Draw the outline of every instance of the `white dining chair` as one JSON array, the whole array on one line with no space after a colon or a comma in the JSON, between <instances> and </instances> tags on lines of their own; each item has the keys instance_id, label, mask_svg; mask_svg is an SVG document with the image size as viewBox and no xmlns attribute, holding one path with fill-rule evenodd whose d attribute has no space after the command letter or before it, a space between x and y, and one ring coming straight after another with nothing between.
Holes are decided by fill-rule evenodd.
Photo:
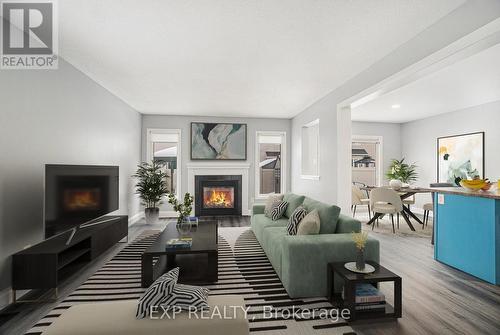
<instances>
[{"instance_id":1,"label":"white dining chair","mask_svg":"<svg viewBox=\"0 0 500 335\"><path fill-rule=\"evenodd\" d=\"M370 201L359 187L355 185L352 185L352 203L353 217L355 217L356 213L357 206L364 205L366 205L368 209L369 218L371 219L371 212Z\"/></svg>"},{"instance_id":2,"label":"white dining chair","mask_svg":"<svg viewBox=\"0 0 500 335\"><path fill-rule=\"evenodd\" d=\"M403 209L403 204L400 195L395 191L391 189L387 188L380 187L372 190L370 194L370 203L372 211L375 214L383 215L390 214L392 223L393 233L395 233L394 214L402 213ZM372 230L374 229L375 221L372 225Z\"/></svg>"},{"instance_id":3,"label":"white dining chair","mask_svg":"<svg viewBox=\"0 0 500 335\"><path fill-rule=\"evenodd\" d=\"M434 208L433 203L427 203L423 205L424 214L424 218L423 223L424 223L422 229L423 229L428 225L429 219L429 215L431 211L432 213Z\"/></svg>"},{"instance_id":4,"label":"white dining chair","mask_svg":"<svg viewBox=\"0 0 500 335\"><path fill-rule=\"evenodd\" d=\"M410 206L415 204L416 203L415 196L416 195L413 195L407 198L402 201L403 203L403 205L406 205L410 210Z\"/></svg>"}]
</instances>

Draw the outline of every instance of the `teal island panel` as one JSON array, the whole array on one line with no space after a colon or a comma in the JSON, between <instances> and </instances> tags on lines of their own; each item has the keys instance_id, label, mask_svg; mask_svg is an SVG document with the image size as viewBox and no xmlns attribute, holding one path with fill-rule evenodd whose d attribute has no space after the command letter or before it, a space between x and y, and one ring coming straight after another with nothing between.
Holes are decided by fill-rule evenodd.
<instances>
[{"instance_id":1,"label":"teal island panel","mask_svg":"<svg viewBox=\"0 0 500 335\"><path fill-rule=\"evenodd\" d=\"M440 193L435 193L435 259L443 263L494 284L500 284L500 200L474 196L468 196Z\"/></svg>"}]
</instances>

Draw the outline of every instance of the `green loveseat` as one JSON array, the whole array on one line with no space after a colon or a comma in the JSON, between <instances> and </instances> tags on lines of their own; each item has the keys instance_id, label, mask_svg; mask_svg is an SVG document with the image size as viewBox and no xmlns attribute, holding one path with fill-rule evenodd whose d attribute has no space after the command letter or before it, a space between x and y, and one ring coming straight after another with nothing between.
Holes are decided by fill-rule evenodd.
<instances>
[{"instance_id":1,"label":"green loveseat","mask_svg":"<svg viewBox=\"0 0 500 335\"><path fill-rule=\"evenodd\" d=\"M322 203L306 197L288 193L284 198L289 204L284 218L274 221L264 215L264 205L258 204L253 206L251 221L252 229L291 298L306 297L327 297L327 263L332 262L343 262L354 261L356 256L356 249L350 233L361 231L361 223L350 217L340 214L340 208ZM300 204L310 211L318 208L321 224L320 234L315 235L288 236L286 229L288 218ZM379 262L379 241L369 237L365 250L366 259L372 261ZM340 293L342 286L339 280L335 280L335 291Z\"/></svg>"}]
</instances>

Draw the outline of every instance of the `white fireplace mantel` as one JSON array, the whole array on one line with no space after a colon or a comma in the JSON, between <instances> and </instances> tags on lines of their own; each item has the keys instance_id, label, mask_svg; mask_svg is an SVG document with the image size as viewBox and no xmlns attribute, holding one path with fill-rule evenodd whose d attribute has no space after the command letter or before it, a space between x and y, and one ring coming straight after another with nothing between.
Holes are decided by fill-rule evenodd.
<instances>
[{"instance_id":1,"label":"white fireplace mantel","mask_svg":"<svg viewBox=\"0 0 500 335\"><path fill-rule=\"evenodd\" d=\"M250 215L249 204L249 173L250 165L249 163L229 162L191 162L186 165L188 174L188 192L194 195L195 189L195 176L200 175L242 175L242 215Z\"/></svg>"}]
</instances>

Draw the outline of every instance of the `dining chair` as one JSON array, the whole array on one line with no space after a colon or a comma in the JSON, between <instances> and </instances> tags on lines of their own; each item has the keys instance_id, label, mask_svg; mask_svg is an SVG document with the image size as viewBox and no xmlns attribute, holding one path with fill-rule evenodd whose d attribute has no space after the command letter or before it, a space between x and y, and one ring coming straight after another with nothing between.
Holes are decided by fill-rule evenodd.
<instances>
[{"instance_id":1,"label":"dining chair","mask_svg":"<svg viewBox=\"0 0 500 335\"><path fill-rule=\"evenodd\" d=\"M423 226L422 230L423 229L428 225L429 220L429 216L430 212L433 212L433 203L427 203L423 205L424 215Z\"/></svg>"},{"instance_id":2,"label":"dining chair","mask_svg":"<svg viewBox=\"0 0 500 335\"><path fill-rule=\"evenodd\" d=\"M353 217L355 217L357 206L364 205L366 205L368 209L369 218L371 219L371 210L370 201L369 199L365 197L365 195L358 186L354 185L352 185L352 203Z\"/></svg>"},{"instance_id":3,"label":"dining chair","mask_svg":"<svg viewBox=\"0 0 500 335\"><path fill-rule=\"evenodd\" d=\"M415 204L416 203L415 196L416 195L413 195L407 198L402 201L403 203L403 205L406 205L410 210L410 206Z\"/></svg>"},{"instance_id":4,"label":"dining chair","mask_svg":"<svg viewBox=\"0 0 500 335\"><path fill-rule=\"evenodd\" d=\"M390 214L392 223L393 233L395 233L394 214L402 213L403 209L403 204L400 196L397 192L393 190L388 188L380 187L372 190L370 194L370 203L372 211L375 214L383 215ZM372 230L374 229L375 223L372 223Z\"/></svg>"}]
</instances>

